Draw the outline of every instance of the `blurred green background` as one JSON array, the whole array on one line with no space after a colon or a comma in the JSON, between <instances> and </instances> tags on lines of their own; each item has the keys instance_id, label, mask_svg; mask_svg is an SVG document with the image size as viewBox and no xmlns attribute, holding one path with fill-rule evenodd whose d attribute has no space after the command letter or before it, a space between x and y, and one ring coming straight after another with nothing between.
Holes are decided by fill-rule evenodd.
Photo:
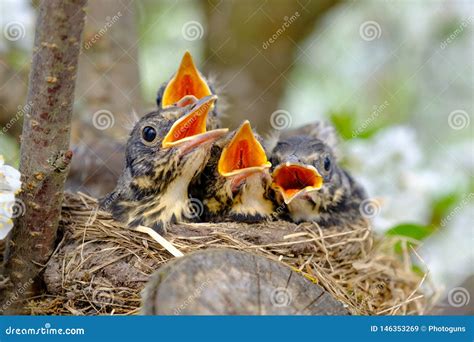
<instances>
[{"instance_id":1,"label":"blurred green background","mask_svg":"<svg viewBox=\"0 0 474 342\"><path fill-rule=\"evenodd\" d=\"M279 128L272 119L273 112L283 116L285 127L294 127L317 120L331 121L341 135L342 162L381 205L373 221L377 230L389 235L406 235L419 242L421 255L430 268L435 282L449 288L460 283L474 273L473 137L474 51L474 6L472 1L339 1L335 0L209 1L124 1L90 1L77 84L73 140L77 162L71 176L71 188L98 196L113 186L123 158L122 149L109 146L125 141L128 131L138 116L153 108L157 88L175 72L184 51L191 51L197 64L215 85L228 127L234 128L245 118L250 118L257 130L265 135ZM35 2L3 0L0 5L0 129L0 152L9 164L17 166L21 128L34 35ZM93 114L103 110L112 114L113 123L104 129L97 129L93 122Z\"/></svg>"}]
</instances>

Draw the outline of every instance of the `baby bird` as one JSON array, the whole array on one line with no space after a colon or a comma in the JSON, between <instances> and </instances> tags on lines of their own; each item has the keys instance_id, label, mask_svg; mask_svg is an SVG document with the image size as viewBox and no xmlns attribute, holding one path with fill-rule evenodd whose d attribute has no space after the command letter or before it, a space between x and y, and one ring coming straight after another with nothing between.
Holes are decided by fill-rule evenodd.
<instances>
[{"instance_id":1,"label":"baby bird","mask_svg":"<svg viewBox=\"0 0 474 342\"><path fill-rule=\"evenodd\" d=\"M196 196L202 199L205 208L204 215L204 220L218 221L232 220L242 222L256 222L270 217L273 212L273 203L267 196L271 183L269 169L271 165L267 158L266 153L259 140L252 130L249 121L245 121L238 129L215 143L211 151L211 157L197 185L192 188L199 192Z\"/></svg>"},{"instance_id":2,"label":"baby bird","mask_svg":"<svg viewBox=\"0 0 474 342\"><path fill-rule=\"evenodd\" d=\"M200 173L204 168L209 158L212 143L227 133L228 129L219 129L207 131L206 124L208 114L217 97L212 95L195 102L191 97L191 104L187 104L190 99L186 97L175 105L148 114L142 117L132 130L126 146L126 166L115 189L101 200L100 204L103 209L110 211L115 219L124 223L130 228L134 228L140 225L150 227L160 232L164 232L168 224L182 220L188 209L188 186Z\"/></svg>"},{"instance_id":3,"label":"baby bird","mask_svg":"<svg viewBox=\"0 0 474 342\"><path fill-rule=\"evenodd\" d=\"M273 178L272 188L276 191L275 195L279 204L284 207L289 218L296 223L305 221L316 222L323 228L338 226L343 227L353 223L365 221L360 211L361 202L366 198L365 191L345 170L338 166L333 149L329 144L317 138L318 135L316 131L314 135L297 135L284 138L278 142L272 152L271 161L274 166L272 174Z\"/></svg>"},{"instance_id":4,"label":"baby bird","mask_svg":"<svg viewBox=\"0 0 474 342\"><path fill-rule=\"evenodd\" d=\"M201 74L195 65L192 56L187 50L183 57L176 73L169 81L164 83L158 91L156 102L157 102L158 108L162 109L173 105L187 95L191 95L198 99L215 94L215 92L209 81ZM214 103L208 119L209 128L211 129L220 128L220 121L215 104Z\"/></svg>"}]
</instances>

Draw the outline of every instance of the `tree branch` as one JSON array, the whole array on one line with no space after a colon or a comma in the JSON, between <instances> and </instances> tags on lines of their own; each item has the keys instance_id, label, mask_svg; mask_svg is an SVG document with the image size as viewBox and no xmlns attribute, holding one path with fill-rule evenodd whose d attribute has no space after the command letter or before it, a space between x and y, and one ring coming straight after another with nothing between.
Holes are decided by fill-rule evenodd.
<instances>
[{"instance_id":1,"label":"tree branch","mask_svg":"<svg viewBox=\"0 0 474 342\"><path fill-rule=\"evenodd\" d=\"M47 261L55 246L58 223L60 218L64 184L73 152L69 151L70 129L74 98L75 81L82 34L87 0L50 0L41 2L38 16L27 100L31 104L31 111L25 115L22 138L20 169L22 176L22 190L17 200L26 208L25 212L15 220L15 225L7 251L5 270L5 274L10 280L10 285L0 297L0 310L8 312L18 312L21 308L21 300L31 294L32 286L42 267Z\"/></svg>"}]
</instances>

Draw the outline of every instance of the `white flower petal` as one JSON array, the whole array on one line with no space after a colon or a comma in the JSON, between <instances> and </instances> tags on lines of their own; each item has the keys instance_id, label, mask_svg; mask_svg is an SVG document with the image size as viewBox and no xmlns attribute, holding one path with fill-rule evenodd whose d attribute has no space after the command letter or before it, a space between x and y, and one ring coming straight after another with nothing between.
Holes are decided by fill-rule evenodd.
<instances>
[{"instance_id":1,"label":"white flower petal","mask_svg":"<svg viewBox=\"0 0 474 342\"><path fill-rule=\"evenodd\" d=\"M15 193L22 188L20 179L21 175L19 171L12 167L4 164L4 159L2 155L0 155L0 240L3 240L8 234L13 227L13 222L11 218L13 214L13 207L15 203Z\"/></svg>"},{"instance_id":2,"label":"white flower petal","mask_svg":"<svg viewBox=\"0 0 474 342\"><path fill-rule=\"evenodd\" d=\"M6 165L2 165L4 166L0 166L0 190L7 191L17 192L21 187L21 183L20 179L21 175L19 171L10 166Z\"/></svg>"},{"instance_id":3,"label":"white flower petal","mask_svg":"<svg viewBox=\"0 0 474 342\"><path fill-rule=\"evenodd\" d=\"M12 217L13 209L15 202L3 202L5 203L0 203L0 220L2 220L4 218L10 218Z\"/></svg>"},{"instance_id":4,"label":"white flower petal","mask_svg":"<svg viewBox=\"0 0 474 342\"><path fill-rule=\"evenodd\" d=\"M16 180L5 179L4 177L3 180L0 174L0 191L5 192L17 193L20 190L21 186L21 182Z\"/></svg>"},{"instance_id":5,"label":"white flower petal","mask_svg":"<svg viewBox=\"0 0 474 342\"><path fill-rule=\"evenodd\" d=\"M3 203L14 202L15 202L15 197L14 193L10 192L0 191L0 206L3 205L5 204Z\"/></svg>"},{"instance_id":6,"label":"white flower petal","mask_svg":"<svg viewBox=\"0 0 474 342\"><path fill-rule=\"evenodd\" d=\"M4 173L7 178L20 179L21 174L20 173L20 172L11 166L7 165L2 165L4 166L0 166L0 173Z\"/></svg>"},{"instance_id":7,"label":"white flower petal","mask_svg":"<svg viewBox=\"0 0 474 342\"><path fill-rule=\"evenodd\" d=\"M5 222L2 222L0 219L0 240L2 240L6 237L13 227L13 223L11 219L10 219Z\"/></svg>"},{"instance_id":8,"label":"white flower petal","mask_svg":"<svg viewBox=\"0 0 474 342\"><path fill-rule=\"evenodd\" d=\"M8 209L0 207L0 224L8 222L11 218L11 214L9 213Z\"/></svg>"}]
</instances>

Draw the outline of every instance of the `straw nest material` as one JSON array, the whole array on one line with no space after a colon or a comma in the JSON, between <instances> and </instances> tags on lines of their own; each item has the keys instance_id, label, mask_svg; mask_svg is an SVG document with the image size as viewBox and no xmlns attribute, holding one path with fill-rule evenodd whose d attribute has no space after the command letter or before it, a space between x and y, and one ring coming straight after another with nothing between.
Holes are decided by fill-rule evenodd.
<instances>
[{"instance_id":1,"label":"straw nest material","mask_svg":"<svg viewBox=\"0 0 474 342\"><path fill-rule=\"evenodd\" d=\"M171 227L164 237L184 254L208 248L231 248L264 256L287 265L321 286L346 306L353 315L423 314L431 303L430 298L422 294L421 286L426 277L413 270L410 253L406 240L399 243L402 252L395 252L393 240L382 240L374 237L369 228L323 229L314 224L308 223L298 225L282 221L250 225L239 223L198 223L178 224ZM126 229L112 219L109 214L98 210L96 200L83 194L73 195L67 194L64 202L60 230L63 238L43 272L47 295L29 301L28 306L32 314L86 315L107 314L138 314L140 303L140 293L151 273L168 261L174 258L167 250L146 234Z\"/></svg>"}]
</instances>

